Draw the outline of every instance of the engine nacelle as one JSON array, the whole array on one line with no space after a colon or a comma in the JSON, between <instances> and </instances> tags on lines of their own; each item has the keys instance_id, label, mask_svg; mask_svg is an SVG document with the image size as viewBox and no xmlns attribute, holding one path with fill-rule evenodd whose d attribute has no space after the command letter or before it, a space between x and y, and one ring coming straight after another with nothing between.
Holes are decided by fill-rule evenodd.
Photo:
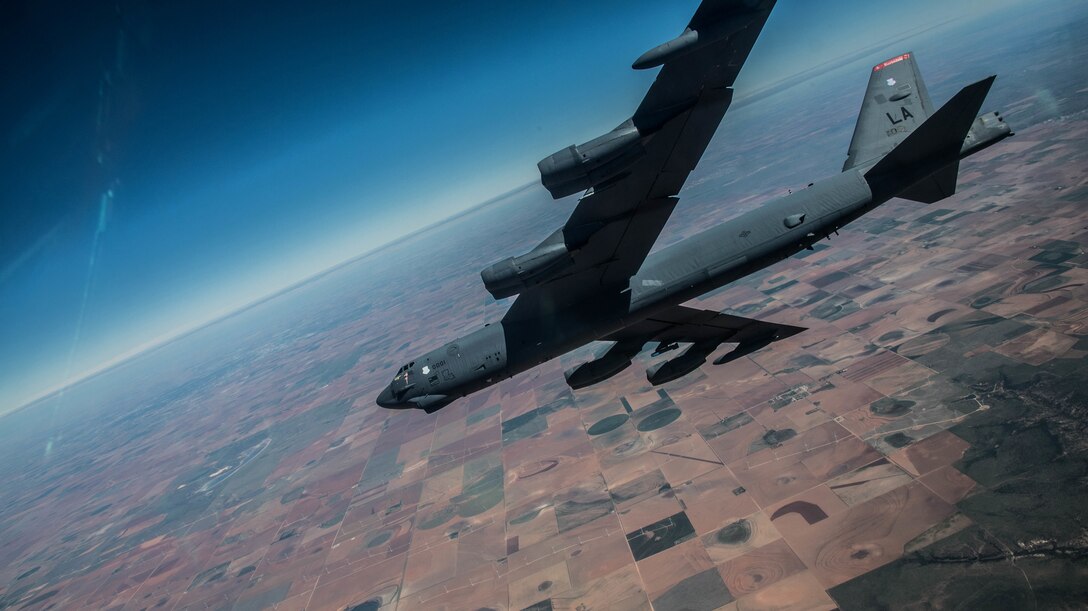
<instances>
[{"instance_id":1,"label":"engine nacelle","mask_svg":"<svg viewBox=\"0 0 1088 611\"><path fill-rule=\"evenodd\" d=\"M681 35L646 52L631 65L634 70L643 70L659 66L684 55L734 35L748 26L755 11L764 10L760 8L761 2L757 0L746 0L746 7L729 6L724 17L699 26L698 30L686 29Z\"/></svg>"},{"instance_id":2,"label":"engine nacelle","mask_svg":"<svg viewBox=\"0 0 1088 611\"><path fill-rule=\"evenodd\" d=\"M633 121L629 120L610 132L580 145L568 147L540 161L538 165L541 175L541 182L556 199L587 189L623 175L626 170L645 155L643 136L635 126Z\"/></svg>"},{"instance_id":3,"label":"engine nacelle","mask_svg":"<svg viewBox=\"0 0 1088 611\"><path fill-rule=\"evenodd\" d=\"M708 340L692 345L681 354L669 360L654 365L647 369L646 373L648 381L654 386L666 383L684 376L693 371L705 363L706 357L720 345L721 340Z\"/></svg>"},{"instance_id":4,"label":"engine nacelle","mask_svg":"<svg viewBox=\"0 0 1088 611\"><path fill-rule=\"evenodd\" d=\"M481 277L485 287L495 299L500 299L518 294L529 287L543 282L553 277L559 272L575 263L566 244L561 240L557 242L546 243L523 255L508 258L492 265L481 272Z\"/></svg>"},{"instance_id":5,"label":"engine nacelle","mask_svg":"<svg viewBox=\"0 0 1088 611\"><path fill-rule=\"evenodd\" d=\"M637 339L623 341L615 343L603 354L591 361L582 364L565 372L565 380L572 390L577 390L597 383L612 377L630 366L632 358L642 350L643 342Z\"/></svg>"}]
</instances>

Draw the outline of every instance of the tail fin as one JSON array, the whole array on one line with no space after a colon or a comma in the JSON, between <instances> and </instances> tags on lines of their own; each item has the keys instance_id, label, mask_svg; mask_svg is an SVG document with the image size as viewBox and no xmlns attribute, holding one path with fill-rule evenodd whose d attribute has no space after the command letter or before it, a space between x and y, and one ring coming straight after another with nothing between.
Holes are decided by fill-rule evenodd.
<instances>
[{"instance_id":1,"label":"tail fin","mask_svg":"<svg viewBox=\"0 0 1088 611\"><path fill-rule=\"evenodd\" d=\"M887 154L923 123L933 112L932 103L915 61L913 53L908 52L877 65L872 70L843 171L857 167L880 158Z\"/></svg>"},{"instance_id":2,"label":"tail fin","mask_svg":"<svg viewBox=\"0 0 1088 611\"><path fill-rule=\"evenodd\" d=\"M962 157L1012 134L1008 127L999 116L988 124L989 116L975 119L995 78L991 76L964 88L905 138L864 175L876 191L925 203L933 203L953 194L956 189L959 161Z\"/></svg>"}]
</instances>

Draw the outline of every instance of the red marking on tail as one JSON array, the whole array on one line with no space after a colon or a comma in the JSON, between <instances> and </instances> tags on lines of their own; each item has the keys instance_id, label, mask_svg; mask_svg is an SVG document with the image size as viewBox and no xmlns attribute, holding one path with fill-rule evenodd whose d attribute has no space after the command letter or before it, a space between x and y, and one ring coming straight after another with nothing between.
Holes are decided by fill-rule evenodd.
<instances>
[{"instance_id":1,"label":"red marking on tail","mask_svg":"<svg viewBox=\"0 0 1088 611\"><path fill-rule=\"evenodd\" d=\"M901 55L874 66L873 71L875 72L894 64L907 59L910 57L910 53L906 53Z\"/></svg>"}]
</instances>

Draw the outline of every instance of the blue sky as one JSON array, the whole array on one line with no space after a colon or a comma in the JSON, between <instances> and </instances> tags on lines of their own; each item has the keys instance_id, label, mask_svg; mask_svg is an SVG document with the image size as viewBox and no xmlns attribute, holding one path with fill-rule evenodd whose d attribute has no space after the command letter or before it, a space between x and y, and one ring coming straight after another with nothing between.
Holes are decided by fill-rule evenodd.
<instances>
[{"instance_id":1,"label":"blue sky","mask_svg":"<svg viewBox=\"0 0 1088 611\"><path fill-rule=\"evenodd\" d=\"M698 1L620 0L525 2L329 2L316 4L278 1L73 3L38 0L5 4L0 11L0 46L6 79L0 98L0 184L5 185L0 235L0 413L134 349L229 311L395 238L537 178L535 162L559 148L595 136L627 118L654 76L628 67L642 51L679 33ZM742 93L907 31L1016 2L987 0L781 0L736 87Z\"/></svg>"}]
</instances>

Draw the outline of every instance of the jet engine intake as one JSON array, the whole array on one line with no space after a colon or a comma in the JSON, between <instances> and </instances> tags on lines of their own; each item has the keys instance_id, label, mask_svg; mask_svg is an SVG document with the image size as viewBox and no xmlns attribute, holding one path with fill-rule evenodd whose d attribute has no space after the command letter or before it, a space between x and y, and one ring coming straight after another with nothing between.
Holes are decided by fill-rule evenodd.
<instances>
[{"instance_id":1,"label":"jet engine intake","mask_svg":"<svg viewBox=\"0 0 1088 611\"><path fill-rule=\"evenodd\" d=\"M540 161L538 165L543 186L557 199L597 186L624 175L631 166L645 155L642 135L632 120L628 120L610 132L580 145L572 145Z\"/></svg>"},{"instance_id":2,"label":"jet engine intake","mask_svg":"<svg viewBox=\"0 0 1088 611\"><path fill-rule=\"evenodd\" d=\"M495 299L501 299L518 294L530 287L546 281L574 263L570 251L563 241L542 244L528 253L519 256L507 258L492 265L482 271L481 276L484 286Z\"/></svg>"}]
</instances>

